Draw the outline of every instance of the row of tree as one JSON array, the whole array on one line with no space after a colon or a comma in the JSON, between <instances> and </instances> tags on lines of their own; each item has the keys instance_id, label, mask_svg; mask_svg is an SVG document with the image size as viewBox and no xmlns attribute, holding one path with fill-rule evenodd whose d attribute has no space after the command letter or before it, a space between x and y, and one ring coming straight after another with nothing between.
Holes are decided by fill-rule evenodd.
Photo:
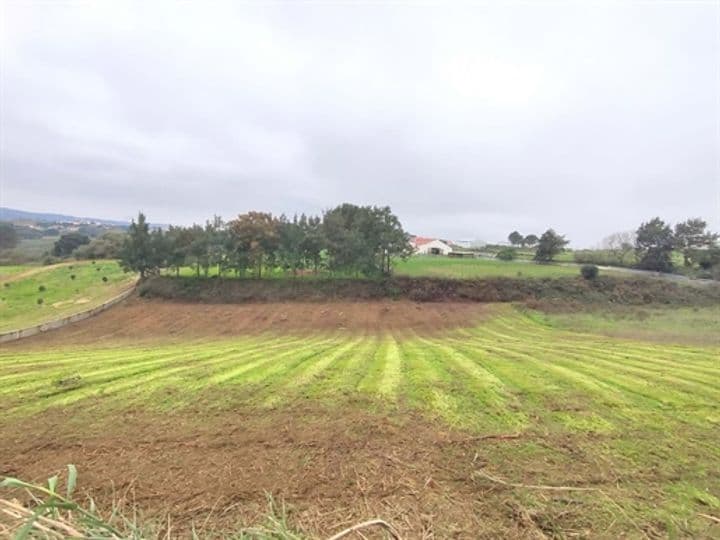
<instances>
[{"instance_id":1,"label":"row of tree","mask_svg":"<svg viewBox=\"0 0 720 540\"><path fill-rule=\"evenodd\" d=\"M717 247L718 235L708 230L706 222L699 218L693 218L676 224L674 228L659 217L655 217L649 221L642 223L635 233L634 245L639 267L645 269L663 272L670 272L673 268L672 254L675 249L682 253L684 266L689 267L696 265L711 267L718 263L713 259L719 256Z\"/></svg>"},{"instance_id":2,"label":"row of tree","mask_svg":"<svg viewBox=\"0 0 720 540\"><path fill-rule=\"evenodd\" d=\"M390 274L394 258L405 258L412 253L409 236L389 207L361 206L343 204L325 212L322 216L276 217L268 213L251 211L227 222L216 216L204 226L179 227L171 226L165 231L158 229L151 231L144 215L140 213L130 226L119 256L124 268L138 272L142 277L166 267L178 273L182 266L194 266L197 275L208 274L211 267L216 267L220 275L231 272L237 275L248 274L261 277L264 270L279 268L294 275L306 271L317 272L322 269L352 275L372 276Z\"/></svg>"}]
</instances>

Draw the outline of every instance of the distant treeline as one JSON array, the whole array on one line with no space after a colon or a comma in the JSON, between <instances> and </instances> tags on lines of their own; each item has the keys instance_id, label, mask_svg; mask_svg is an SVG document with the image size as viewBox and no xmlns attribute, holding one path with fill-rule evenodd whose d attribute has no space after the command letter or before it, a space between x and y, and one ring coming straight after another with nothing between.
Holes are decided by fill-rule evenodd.
<instances>
[{"instance_id":1,"label":"distant treeline","mask_svg":"<svg viewBox=\"0 0 720 540\"><path fill-rule=\"evenodd\" d=\"M216 266L219 274L250 275L261 278L264 270L280 268L291 274L324 270L358 276L390 275L393 259L408 257L412 252L409 236L389 207L361 206L346 203L324 212L322 216L296 216L291 219L283 215L276 217L269 213L253 211L243 214L228 222L216 217L206 222L205 226L177 227L172 225L166 230L159 229L151 231L144 215L139 213L137 221L133 220L118 254L123 268L140 273L142 277L168 268L179 274L181 267L194 266L197 275L208 275L210 268Z\"/></svg>"}]
</instances>

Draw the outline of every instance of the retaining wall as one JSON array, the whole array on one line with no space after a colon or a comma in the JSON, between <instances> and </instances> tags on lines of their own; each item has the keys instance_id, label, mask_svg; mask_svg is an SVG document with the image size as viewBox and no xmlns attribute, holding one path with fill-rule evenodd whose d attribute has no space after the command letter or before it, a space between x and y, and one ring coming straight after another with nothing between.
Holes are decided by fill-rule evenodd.
<instances>
[{"instance_id":1,"label":"retaining wall","mask_svg":"<svg viewBox=\"0 0 720 540\"><path fill-rule=\"evenodd\" d=\"M64 327L72 323L77 322L89 318L102 312L132 295L135 291L137 286L137 281L133 286L102 304L87 310L58 319L22 329L0 333L0 343L12 341L35 335L44 332Z\"/></svg>"}]
</instances>

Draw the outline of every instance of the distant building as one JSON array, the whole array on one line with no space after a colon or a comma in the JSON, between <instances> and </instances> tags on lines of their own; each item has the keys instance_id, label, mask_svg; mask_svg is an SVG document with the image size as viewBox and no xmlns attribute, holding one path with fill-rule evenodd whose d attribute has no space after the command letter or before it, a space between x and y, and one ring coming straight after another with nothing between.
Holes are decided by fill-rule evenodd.
<instances>
[{"instance_id":1,"label":"distant building","mask_svg":"<svg viewBox=\"0 0 720 540\"><path fill-rule=\"evenodd\" d=\"M414 250L416 254L439 255L448 255L453 251L451 246L447 243L441 240L437 239L422 237L413 237L411 240Z\"/></svg>"}]
</instances>

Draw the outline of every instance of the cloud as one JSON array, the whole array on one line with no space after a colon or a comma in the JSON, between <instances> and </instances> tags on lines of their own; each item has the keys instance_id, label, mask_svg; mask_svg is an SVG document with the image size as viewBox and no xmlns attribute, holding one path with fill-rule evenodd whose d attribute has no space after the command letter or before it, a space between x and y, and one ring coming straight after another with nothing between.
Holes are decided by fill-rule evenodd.
<instances>
[{"instance_id":1,"label":"cloud","mask_svg":"<svg viewBox=\"0 0 720 540\"><path fill-rule=\"evenodd\" d=\"M592 245L609 232L628 229L657 214L672 221L702 215L720 230L720 33L717 4L654 4L573 6L569 4L454 6L427 5L158 3L6 3L1 32L0 173L3 206L126 219L142 207L157 222L192 223L219 213L227 217L254 208L280 213L317 212L343 201L391 205L412 232L455 238L503 239L512 229L539 233L551 226L568 235L575 245Z\"/></svg>"}]
</instances>

